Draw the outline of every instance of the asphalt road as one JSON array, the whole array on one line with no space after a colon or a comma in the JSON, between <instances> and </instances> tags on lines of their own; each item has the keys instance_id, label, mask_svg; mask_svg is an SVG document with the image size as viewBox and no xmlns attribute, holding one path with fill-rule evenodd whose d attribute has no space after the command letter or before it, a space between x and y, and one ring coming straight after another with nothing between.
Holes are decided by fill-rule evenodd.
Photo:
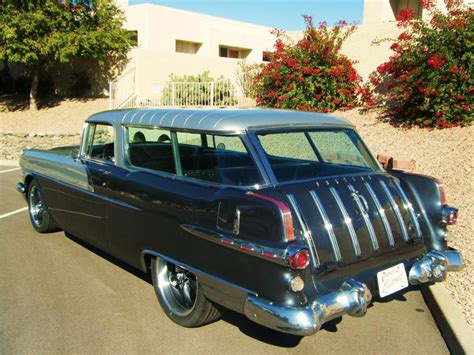
<instances>
[{"instance_id":1,"label":"asphalt road","mask_svg":"<svg viewBox=\"0 0 474 355\"><path fill-rule=\"evenodd\" d=\"M260 326L233 312L225 312L222 320L200 328L188 329L175 325L161 311L148 277L102 253L67 236L62 232L45 235L37 234L30 225L26 210L7 215L27 206L15 189L16 182L20 180L20 170L7 171L12 167L0 167L0 354L29 353L178 353L244 353L248 354L285 353L398 353L415 353L444 354L449 352L419 291L413 291L389 302L376 302L363 318L346 317L333 321L315 335L303 338L278 333Z\"/></svg>"}]
</instances>

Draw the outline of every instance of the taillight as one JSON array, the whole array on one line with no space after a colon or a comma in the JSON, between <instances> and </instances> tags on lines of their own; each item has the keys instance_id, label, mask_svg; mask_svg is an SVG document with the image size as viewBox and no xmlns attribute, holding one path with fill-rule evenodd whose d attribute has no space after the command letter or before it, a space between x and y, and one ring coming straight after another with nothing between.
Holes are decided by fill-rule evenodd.
<instances>
[{"instance_id":1,"label":"taillight","mask_svg":"<svg viewBox=\"0 0 474 355\"><path fill-rule=\"evenodd\" d=\"M452 225L457 223L457 218L458 218L457 214L458 210L455 208L445 205L444 204L442 211L443 221L448 225Z\"/></svg>"},{"instance_id":2,"label":"taillight","mask_svg":"<svg viewBox=\"0 0 474 355\"><path fill-rule=\"evenodd\" d=\"M274 198L264 195L259 194L252 192L248 192L247 194L254 197L263 199L272 202L277 205L282 215L284 226L285 232L285 236L287 241L295 241L294 226L293 221L290 209L282 202Z\"/></svg>"},{"instance_id":3,"label":"taillight","mask_svg":"<svg viewBox=\"0 0 474 355\"><path fill-rule=\"evenodd\" d=\"M291 268L296 269L303 269L307 267L309 263L309 254L308 250L304 249L302 249L297 252L289 257L289 263Z\"/></svg>"},{"instance_id":4,"label":"taillight","mask_svg":"<svg viewBox=\"0 0 474 355\"><path fill-rule=\"evenodd\" d=\"M448 225L452 225L457 223L457 215L458 211L456 208L448 206L447 203L446 192L444 186L442 182L436 179L434 179L437 186L439 190L440 197L440 201L442 206L442 217L444 222Z\"/></svg>"}]
</instances>

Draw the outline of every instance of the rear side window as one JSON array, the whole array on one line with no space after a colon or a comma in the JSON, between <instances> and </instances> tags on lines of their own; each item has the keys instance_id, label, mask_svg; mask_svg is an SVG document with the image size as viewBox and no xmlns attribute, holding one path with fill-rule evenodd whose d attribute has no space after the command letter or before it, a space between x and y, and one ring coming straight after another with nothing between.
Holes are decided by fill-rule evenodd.
<instances>
[{"instance_id":1,"label":"rear side window","mask_svg":"<svg viewBox=\"0 0 474 355\"><path fill-rule=\"evenodd\" d=\"M167 173L176 174L176 170L175 166L171 141L171 135L170 131L161 129L149 128L128 127L127 130L128 156L129 163L134 166Z\"/></svg>"},{"instance_id":2,"label":"rear side window","mask_svg":"<svg viewBox=\"0 0 474 355\"><path fill-rule=\"evenodd\" d=\"M262 179L253 161L239 136L226 136L195 134L189 133L185 135L178 132L178 143L182 172L183 176L195 179L216 183L239 186L246 186L262 184Z\"/></svg>"}]
</instances>

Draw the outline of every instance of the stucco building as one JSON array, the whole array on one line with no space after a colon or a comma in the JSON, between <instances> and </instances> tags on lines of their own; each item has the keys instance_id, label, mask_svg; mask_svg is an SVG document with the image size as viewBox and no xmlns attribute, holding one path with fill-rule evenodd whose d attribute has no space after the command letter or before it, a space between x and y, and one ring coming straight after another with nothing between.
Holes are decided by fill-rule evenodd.
<instances>
[{"instance_id":1,"label":"stucco building","mask_svg":"<svg viewBox=\"0 0 474 355\"><path fill-rule=\"evenodd\" d=\"M244 60L249 63L260 63L264 61L266 53L273 50L275 38L271 33L272 28L170 8L148 3L128 6L128 0L117 0L118 5L122 7L127 18L126 27L130 30L136 31L138 44L130 53L130 61L123 77L118 79L112 88L117 99L113 105L120 104L120 100L130 97L130 92L134 90L140 102L156 102L164 85L172 73L176 75L196 75L208 70L213 77L224 77L235 83L239 60ZM372 42L376 39L395 38L401 30L396 26L395 19L401 9L409 7L421 18L427 17L417 0L365 0L362 23L358 27L356 31L343 45L342 51L351 58L357 61L356 68L364 79L378 66L388 58L391 53L388 42L375 47ZM302 31L289 32L290 37L297 39L301 37ZM438 6L443 7L443 0L438 0Z\"/></svg>"}]
</instances>

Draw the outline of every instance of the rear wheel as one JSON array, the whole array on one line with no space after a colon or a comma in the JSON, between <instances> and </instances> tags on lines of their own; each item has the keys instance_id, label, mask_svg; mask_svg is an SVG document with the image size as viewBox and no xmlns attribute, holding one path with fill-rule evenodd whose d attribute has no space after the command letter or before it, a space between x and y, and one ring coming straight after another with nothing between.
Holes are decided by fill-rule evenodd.
<instances>
[{"instance_id":1,"label":"rear wheel","mask_svg":"<svg viewBox=\"0 0 474 355\"><path fill-rule=\"evenodd\" d=\"M28 188L27 197L30 220L35 230L40 233L47 233L59 230L58 229L51 217L44 203L43 197L37 182L34 180L30 182Z\"/></svg>"},{"instance_id":2,"label":"rear wheel","mask_svg":"<svg viewBox=\"0 0 474 355\"><path fill-rule=\"evenodd\" d=\"M152 259L151 266L151 272L155 291L160 304L167 316L176 323L185 327L197 327L211 322L218 319L220 315L219 311L205 297L197 279L192 273L164 260L160 258Z\"/></svg>"}]
</instances>

